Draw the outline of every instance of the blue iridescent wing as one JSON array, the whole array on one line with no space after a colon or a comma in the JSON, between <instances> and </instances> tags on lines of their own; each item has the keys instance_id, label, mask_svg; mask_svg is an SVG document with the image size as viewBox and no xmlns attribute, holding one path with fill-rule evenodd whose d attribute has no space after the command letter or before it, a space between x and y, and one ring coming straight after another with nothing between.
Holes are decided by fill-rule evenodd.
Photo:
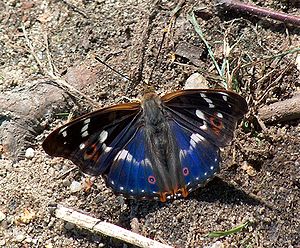
<instances>
[{"instance_id":1,"label":"blue iridescent wing","mask_svg":"<svg viewBox=\"0 0 300 248\"><path fill-rule=\"evenodd\" d=\"M153 175L153 165L150 161L148 157L148 153L147 148L145 145L145 136L144 127L139 127L136 132L127 143L116 155L112 162L110 167L105 176L106 181L107 185L113 189L117 194L121 194L125 196L130 197L145 199L159 197L159 192L160 190L155 178Z\"/></svg>"},{"instance_id":2,"label":"blue iridescent wing","mask_svg":"<svg viewBox=\"0 0 300 248\"><path fill-rule=\"evenodd\" d=\"M220 158L220 154L219 147L212 143L201 135L182 125L175 121L171 121L170 124L173 135L177 145L179 149L179 153L178 160L181 162L175 165L179 168L176 169L177 173L182 174L184 179L177 182L177 183L181 189L181 194L183 193L187 194L183 196L186 196L190 192L203 185L214 176L219 169Z\"/></svg>"}]
</instances>

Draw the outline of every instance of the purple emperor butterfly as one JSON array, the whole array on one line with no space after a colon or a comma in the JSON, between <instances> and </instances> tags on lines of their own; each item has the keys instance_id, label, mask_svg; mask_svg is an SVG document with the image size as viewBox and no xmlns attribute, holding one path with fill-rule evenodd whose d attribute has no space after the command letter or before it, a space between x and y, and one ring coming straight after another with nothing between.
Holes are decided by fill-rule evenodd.
<instances>
[{"instance_id":1,"label":"purple emperor butterfly","mask_svg":"<svg viewBox=\"0 0 300 248\"><path fill-rule=\"evenodd\" d=\"M82 116L62 126L51 133L43 143L44 150L51 156L63 157L69 159L79 166L82 172L92 175L102 175L105 179L107 185L117 193L131 198L148 199L158 199L163 202L168 199L180 196L186 197L192 191L201 186L214 176L219 169L220 157L220 147L227 145L232 139L237 122L247 111L247 104L244 98L233 92L223 90L197 89L181 90L160 97L153 93L146 94L140 102L125 103L101 109Z\"/></svg>"}]
</instances>

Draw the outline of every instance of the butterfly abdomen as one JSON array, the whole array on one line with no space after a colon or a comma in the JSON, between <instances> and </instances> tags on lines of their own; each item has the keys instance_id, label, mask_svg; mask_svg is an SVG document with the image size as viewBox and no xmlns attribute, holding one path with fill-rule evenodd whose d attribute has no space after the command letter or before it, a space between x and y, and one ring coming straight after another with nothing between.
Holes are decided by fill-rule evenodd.
<instances>
[{"instance_id":1,"label":"butterfly abdomen","mask_svg":"<svg viewBox=\"0 0 300 248\"><path fill-rule=\"evenodd\" d=\"M153 173L152 177L156 180L157 185L160 190L159 194L162 201L165 201L166 194L174 194L177 190L185 185L184 179L181 173L179 159L179 151L172 132L169 122L170 117L161 100L156 94L147 95L142 103L145 139L146 151L152 166Z\"/></svg>"}]
</instances>

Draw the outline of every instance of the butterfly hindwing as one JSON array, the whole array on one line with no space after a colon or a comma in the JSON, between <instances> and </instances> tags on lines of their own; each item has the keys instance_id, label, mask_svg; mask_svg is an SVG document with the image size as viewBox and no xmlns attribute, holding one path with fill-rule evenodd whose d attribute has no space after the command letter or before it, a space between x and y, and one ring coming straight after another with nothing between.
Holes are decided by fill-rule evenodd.
<instances>
[{"instance_id":1,"label":"butterfly hindwing","mask_svg":"<svg viewBox=\"0 0 300 248\"><path fill-rule=\"evenodd\" d=\"M195 133L191 130L181 125L175 121L170 121L171 128L178 147L179 147L179 154L178 158L180 162L180 166L177 170L177 173L181 173L184 177L184 183L181 187L185 186L188 192L192 191L206 183L219 169L220 156L219 153L219 147L210 142L198 133Z\"/></svg>"},{"instance_id":2,"label":"butterfly hindwing","mask_svg":"<svg viewBox=\"0 0 300 248\"><path fill-rule=\"evenodd\" d=\"M154 177L153 166L149 159L147 157L147 153L145 145L145 137L144 128L140 127L130 140L116 155L114 159L106 176L106 181L107 185L113 189L117 193L122 194L126 196L138 198L152 198L156 197L159 190L159 188Z\"/></svg>"}]
</instances>

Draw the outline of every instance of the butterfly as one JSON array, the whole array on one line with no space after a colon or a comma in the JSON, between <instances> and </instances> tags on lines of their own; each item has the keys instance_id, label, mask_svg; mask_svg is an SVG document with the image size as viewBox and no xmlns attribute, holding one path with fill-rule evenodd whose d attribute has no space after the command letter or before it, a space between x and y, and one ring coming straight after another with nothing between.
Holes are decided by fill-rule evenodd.
<instances>
[{"instance_id":1,"label":"butterfly","mask_svg":"<svg viewBox=\"0 0 300 248\"><path fill-rule=\"evenodd\" d=\"M223 90L201 89L189 89L176 91L160 97L154 93L146 93L140 102L124 103L104 108L84 115L54 130L45 140L42 145L47 154L68 159L80 167L81 172L96 176L102 175L108 187L112 188L114 192L130 198L147 199L156 199L164 202L169 199L181 196L185 197L192 191L202 186L219 171L220 163L220 148L230 144L237 123L247 111L247 104L244 98L234 92Z\"/></svg>"}]
</instances>

